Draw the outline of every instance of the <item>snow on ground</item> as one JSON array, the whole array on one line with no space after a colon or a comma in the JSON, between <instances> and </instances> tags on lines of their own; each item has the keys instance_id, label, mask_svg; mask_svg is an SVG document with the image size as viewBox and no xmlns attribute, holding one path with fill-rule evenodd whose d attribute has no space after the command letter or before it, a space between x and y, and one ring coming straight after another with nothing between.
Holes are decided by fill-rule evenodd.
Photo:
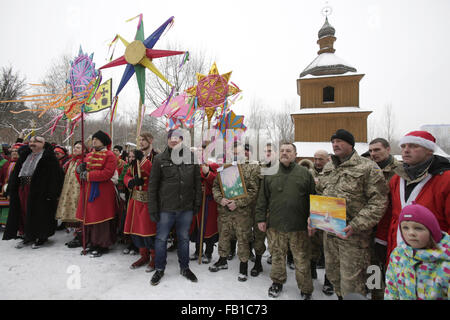
<instances>
[{"instance_id":1,"label":"snow on ground","mask_svg":"<svg viewBox=\"0 0 450 320\"><path fill-rule=\"evenodd\" d=\"M0 300L24 299L29 300L41 299L46 300L108 300L112 299L123 300L269 300L267 292L271 284L269 275L271 267L266 261L268 250L263 257L263 273L256 277L249 277L245 283L237 281L239 262L237 257L228 262L229 269L213 273L208 270L209 265L203 264L199 265L197 261L190 261L190 267L199 280L194 284L180 275L176 252L169 252L165 274L158 286L151 286L149 282L153 273L145 273L145 267L132 270L128 267L140 256L123 255L124 244L117 244L112 247L109 253L99 258L80 255L81 248L68 249L64 244L72 239L72 235L63 231L57 231L47 244L38 249L33 249L29 246L19 249L13 247L20 240L0 241ZM295 272L287 267L288 279L278 300L298 300L300 296L295 279ZM313 300L337 300L335 295L328 297L321 292L324 270L318 269L318 278L314 283ZM212 264L218 259L217 247L215 247ZM254 264L249 261L249 273ZM191 254L195 248L191 242Z\"/></svg>"}]
</instances>

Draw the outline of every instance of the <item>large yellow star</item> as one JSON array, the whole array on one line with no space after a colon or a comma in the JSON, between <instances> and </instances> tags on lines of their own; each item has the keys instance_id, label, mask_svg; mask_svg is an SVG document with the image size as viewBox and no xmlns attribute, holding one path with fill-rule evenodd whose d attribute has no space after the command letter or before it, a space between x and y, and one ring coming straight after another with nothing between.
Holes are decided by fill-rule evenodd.
<instances>
[{"instance_id":1,"label":"large yellow star","mask_svg":"<svg viewBox=\"0 0 450 320\"><path fill-rule=\"evenodd\" d=\"M214 63L209 71L208 75L197 73L197 85L185 90L189 95L197 97L197 106L206 108L219 106L223 104L228 96L231 96L241 91L240 89L233 85L228 83L232 73L231 71L220 76L216 63Z\"/></svg>"}]
</instances>

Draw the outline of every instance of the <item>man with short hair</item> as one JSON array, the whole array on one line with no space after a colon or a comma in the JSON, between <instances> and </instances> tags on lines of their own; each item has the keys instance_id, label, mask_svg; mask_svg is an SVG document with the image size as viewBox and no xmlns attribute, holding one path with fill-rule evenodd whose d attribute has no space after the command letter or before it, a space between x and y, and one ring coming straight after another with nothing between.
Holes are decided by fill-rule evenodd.
<instances>
[{"instance_id":1,"label":"man with short hair","mask_svg":"<svg viewBox=\"0 0 450 320\"><path fill-rule=\"evenodd\" d=\"M140 134L139 139L139 149L143 152L145 157L152 162L153 162L153 158L159 153L155 151L153 147L153 139L154 139L153 135L149 132L144 132Z\"/></svg>"},{"instance_id":2,"label":"man with short hair","mask_svg":"<svg viewBox=\"0 0 450 320\"><path fill-rule=\"evenodd\" d=\"M402 164L390 154L391 149L388 141L383 138L376 138L369 143L369 150L370 158L377 163L382 170L386 181L389 182L391 178L395 175L395 169Z\"/></svg>"},{"instance_id":3,"label":"man with short hair","mask_svg":"<svg viewBox=\"0 0 450 320\"><path fill-rule=\"evenodd\" d=\"M55 217L57 207L58 199L62 189L64 178L64 173L56 157L52 146L41 136L33 136L30 140L29 145L21 149L19 154L20 156L11 175L8 188L10 199L10 208L5 231L2 240L17 239L17 232L23 236L23 240L15 246L19 249L32 243L32 248L36 249L42 246L55 232L57 224Z\"/></svg>"},{"instance_id":4,"label":"man with short hair","mask_svg":"<svg viewBox=\"0 0 450 320\"><path fill-rule=\"evenodd\" d=\"M435 137L426 131L412 131L401 138L399 145L401 148L403 162L403 166L397 168L396 175L389 181L391 203L389 208L383 218L378 227L376 236L377 242L387 244L387 258L394 248L403 241L398 230L398 220L401 210L406 206L414 202L425 206L435 214L441 229L446 232L450 232L450 163L446 158L433 154L437 147Z\"/></svg>"},{"instance_id":5,"label":"man with short hair","mask_svg":"<svg viewBox=\"0 0 450 320\"><path fill-rule=\"evenodd\" d=\"M365 282L367 278L367 268L370 263L370 233L372 229L379 221L383 215L387 204L387 197L388 189L383 175L377 164L370 160L359 156L354 148L355 140L352 134L344 129L339 129L330 137L334 153L330 162L326 164L319 178L319 183L315 186L318 194L329 197L345 198L346 202L346 226L343 230L345 236L324 232L324 244L326 271L327 276L333 285L339 299L350 293L358 293L366 296Z\"/></svg>"},{"instance_id":6,"label":"man with short hair","mask_svg":"<svg viewBox=\"0 0 450 320\"><path fill-rule=\"evenodd\" d=\"M157 285L163 277L167 261L167 241L170 230L175 226L178 240L178 259L180 266L180 273L190 281L197 282L197 278L189 268L189 231L194 212L196 213L201 209L202 195L200 169L194 160L195 156L187 147L183 146L183 137L178 130L169 130L168 135L167 148L161 153L154 157L148 188L148 208L151 220L157 223L157 232L155 240L155 267L156 271L151 280L151 285Z\"/></svg>"},{"instance_id":7,"label":"man with short hair","mask_svg":"<svg viewBox=\"0 0 450 320\"><path fill-rule=\"evenodd\" d=\"M307 231L307 220L309 216L309 196L315 193L315 184L311 173L305 168L294 163L297 155L295 144L290 143L282 143L280 149L280 163L277 174L265 175L261 184L256 207L256 221L260 230L266 232L272 256L272 267L270 275L273 283L268 292L270 297L278 297L287 278L286 269L286 255L289 246L292 252L296 271L297 284L303 298L308 301L312 297L313 287L310 268L310 242ZM269 211L269 215L265 214Z\"/></svg>"},{"instance_id":8,"label":"man with short hair","mask_svg":"<svg viewBox=\"0 0 450 320\"><path fill-rule=\"evenodd\" d=\"M314 154L313 162L314 164L314 168L315 174L313 174L313 178L314 177L316 182L318 182L318 176L322 171L324 167L330 160L330 156L326 150L317 150Z\"/></svg>"}]
</instances>

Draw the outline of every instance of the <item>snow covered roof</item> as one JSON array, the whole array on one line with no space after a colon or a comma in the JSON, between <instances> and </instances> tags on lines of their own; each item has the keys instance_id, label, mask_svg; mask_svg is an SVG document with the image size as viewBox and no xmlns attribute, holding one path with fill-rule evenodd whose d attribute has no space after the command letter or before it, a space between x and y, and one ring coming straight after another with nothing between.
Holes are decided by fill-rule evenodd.
<instances>
[{"instance_id":1,"label":"snow covered roof","mask_svg":"<svg viewBox=\"0 0 450 320\"><path fill-rule=\"evenodd\" d=\"M314 157L314 153L319 150L325 150L330 154L334 154L332 147L331 140L326 142L294 142L297 149L297 157L310 157L310 158ZM369 147L368 143L355 142L355 149L358 153L360 155L367 151L368 151Z\"/></svg>"},{"instance_id":2,"label":"snow covered roof","mask_svg":"<svg viewBox=\"0 0 450 320\"><path fill-rule=\"evenodd\" d=\"M335 107L333 108L305 108L301 109L298 111L291 113L291 115L298 114L309 114L328 113L344 113L365 112L372 112L372 111L364 109L357 107Z\"/></svg>"},{"instance_id":3,"label":"snow covered roof","mask_svg":"<svg viewBox=\"0 0 450 320\"><path fill-rule=\"evenodd\" d=\"M361 73L348 71L344 74L331 74L317 75L308 74L302 77L302 79L310 79L315 78L313 79L324 78L339 77L343 77L359 75L363 76L365 75Z\"/></svg>"},{"instance_id":4,"label":"snow covered roof","mask_svg":"<svg viewBox=\"0 0 450 320\"><path fill-rule=\"evenodd\" d=\"M315 75L319 75L342 74L348 72L356 72L357 70L352 66L344 60L339 57L333 53L325 52L318 55L304 70L300 75L300 78L309 74Z\"/></svg>"}]
</instances>

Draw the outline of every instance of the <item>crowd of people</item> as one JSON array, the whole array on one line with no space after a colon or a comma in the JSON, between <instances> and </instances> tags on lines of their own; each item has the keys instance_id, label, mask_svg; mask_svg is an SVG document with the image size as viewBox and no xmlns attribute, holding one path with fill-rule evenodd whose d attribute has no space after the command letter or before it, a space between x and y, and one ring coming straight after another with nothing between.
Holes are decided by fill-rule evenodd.
<instances>
[{"instance_id":1,"label":"crowd of people","mask_svg":"<svg viewBox=\"0 0 450 320\"><path fill-rule=\"evenodd\" d=\"M165 275L168 251L177 250L180 274L192 282L199 281L189 267L190 261L197 260L210 265L208 271L214 273L228 269L228 263L236 254L239 261L238 281L248 281L249 261L254 262L249 274L256 278L263 270L262 258L267 249L270 255L267 261L271 265L268 295L275 298L279 296L287 279L286 266L295 270L295 276L302 300L311 300L318 268L326 268L322 292L327 295L337 294L338 299L358 296L365 300L370 290L370 299L448 299L450 276L450 163L448 159L434 154L437 140L427 131L412 131L400 139L402 162L390 154L390 143L381 137L370 141L368 153L360 155L356 152L353 133L340 128L330 138L333 154L318 149L312 161L307 159L297 162L296 144L284 142L278 145L267 143L262 161L251 161L251 146L237 142L233 143L233 160L221 154L212 159L204 160L207 143L199 150L188 148L177 130L168 131L166 149L158 153L153 147L153 136L147 132L140 134L137 148L126 153L120 145L113 146L110 136L102 131L95 132L86 146L81 140L74 143L71 154L64 147L50 144L42 137L34 135L26 142L20 139L10 147L4 144L0 161L0 221L3 231L3 240L22 239L15 245L18 250L29 245L35 250L43 246L59 227L74 231L74 239L65 244L70 248L81 248L83 254L96 258L106 254L115 243L120 242L126 245L125 253L139 252L139 257L129 268L134 269L145 266L148 273L153 272L150 285L157 286ZM342 234L315 229L309 219L311 194L346 199L346 224ZM226 196L222 185L221 172L230 165L237 166L245 192L237 197ZM380 286L368 287L368 266L377 266L381 271ZM211 258L217 245L218 260L213 262ZM190 242L195 243L195 251L190 254Z\"/></svg>"}]
</instances>

